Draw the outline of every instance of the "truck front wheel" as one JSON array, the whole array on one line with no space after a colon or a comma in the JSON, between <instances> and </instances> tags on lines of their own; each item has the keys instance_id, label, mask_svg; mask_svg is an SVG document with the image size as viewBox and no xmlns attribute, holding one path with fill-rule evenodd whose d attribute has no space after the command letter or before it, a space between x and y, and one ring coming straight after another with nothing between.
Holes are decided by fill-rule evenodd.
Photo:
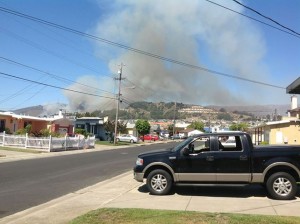
<instances>
[{"instance_id":1,"label":"truck front wheel","mask_svg":"<svg viewBox=\"0 0 300 224\"><path fill-rule=\"evenodd\" d=\"M267 179L266 186L268 192L271 196L273 198L279 200L289 200L294 198L297 192L297 185L295 179L290 174L283 172L279 172L273 174Z\"/></svg>"},{"instance_id":2,"label":"truck front wheel","mask_svg":"<svg viewBox=\"0 0 300 224\"><path fill-rule=\"evenodd\" d=\"M171 175L166 171L161 169L159 169L151 171L147 178L147 186L151 194L156 195L164 195L169 193L172 187L173 182L172 179Z\"/></svg>"}]
</instances>

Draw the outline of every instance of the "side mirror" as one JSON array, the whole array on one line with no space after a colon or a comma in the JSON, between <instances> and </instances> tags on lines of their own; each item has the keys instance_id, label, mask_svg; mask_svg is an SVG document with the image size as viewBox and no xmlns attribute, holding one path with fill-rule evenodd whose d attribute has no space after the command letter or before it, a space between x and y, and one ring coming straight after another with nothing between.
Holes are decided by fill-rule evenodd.
<instances>
[{"instance_id":1,"label":"side mirror","mask_svg":"<svg viewBox=\"0 0 300 224\"><path fill-rule=\"evenodd\" d=\"M185 147L182 152L182 153L184 156L188 156L189 155L189 151L190 151L188 147Z\"/></svg>"}]
</instances>

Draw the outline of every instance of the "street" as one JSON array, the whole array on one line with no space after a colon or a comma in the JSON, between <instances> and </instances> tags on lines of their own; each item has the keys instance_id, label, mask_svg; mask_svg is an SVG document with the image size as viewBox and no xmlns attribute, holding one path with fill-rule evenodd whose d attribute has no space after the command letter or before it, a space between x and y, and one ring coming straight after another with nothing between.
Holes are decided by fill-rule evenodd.
<instances>
[{"instance_id":1,"label":"street","mask_svg":"<svg viewBox=\"0 0 300 224\"><path fill-rule=\"evenodd\" d=\"M46 202L64 195L94 184L131 170L133 168L137 155L142 152L171 147L174 143L166 144L155 144L147 146L137 146L126 148L77 154L66 155L46 158L22 160L14 162L0 163L0 185L0 218L7 216L26 209Z\"/></svg>"}]
</instances>

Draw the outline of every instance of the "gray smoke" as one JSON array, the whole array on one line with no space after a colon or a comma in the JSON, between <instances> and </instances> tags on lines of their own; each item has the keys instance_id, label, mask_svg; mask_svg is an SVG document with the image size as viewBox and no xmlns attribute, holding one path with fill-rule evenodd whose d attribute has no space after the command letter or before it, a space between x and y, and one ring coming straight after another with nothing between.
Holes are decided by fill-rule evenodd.
<instances>
[{"instance_id":1,"label":"gray smoke","mask_svg":"<svg viewBox=\"0 0 300 224\"><path fill-rule=\"evenodd\" d=\"M265 43L260 31L248 20L234 13L204 1L194 0L187 1L173 0L138 0L116 0L112 2L111 13L99 22L95 30L94 35L138 49L193 65L196 65L258 81L272 83L269 79L268 69L261 62L264 58L266 50ZM266 103L264 96L271 95L280 99L284 94L284 90L277 89L209 73L204 71L185 67L101 43L97 43L96 52L99 57L110 58L108 63L112 73L116 73L116 66L122 62L126 64L123 70L126 79L137 86L135 90L128 93L126 89L122 90L125 96L132 101L144 100L159 101L177 101L185 103L192 103L202 105L212 104L225 105L237 105L247 103ZM91 101L78 96L76 100L81 100L72 102L72 106L79 108L82 102L86 108L92 108ZM240 12L244 10L232 1L220 0L216 2Z\"/></svg>"},{"instance_id":2,"label":"gray smoke","mask_svg":"<svg viewBox=\"0 0 300 224\"><path fill-rule=\"evenodd\" d=\"M104 110L103 106L106 105L105 109L109 109L114 107L114 98L115 98L114 94L107 93L113 88L113 82L109 79L105 79L93 76L84 76L79 78L76 83L68 87L68 89L77 91L82 93L80 93L69 91L64 91L64 95L68 98L69 104L67 109L70 111L84 112L87 111L91 112L95 110ZM98 91L99 89L103 90L108 92ZM83 93L89 93L87 94L81 94ZM98 97L102 95L104 97Z\"/></svg>"}]
</instances>

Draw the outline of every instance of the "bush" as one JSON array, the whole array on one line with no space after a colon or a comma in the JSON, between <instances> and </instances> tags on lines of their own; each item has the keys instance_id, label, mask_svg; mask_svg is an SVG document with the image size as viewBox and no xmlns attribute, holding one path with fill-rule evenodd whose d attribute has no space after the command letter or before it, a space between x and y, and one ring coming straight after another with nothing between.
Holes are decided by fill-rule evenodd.
<instances>
[{"instance_id":1,"label":"bush","mask_svg":"<svg viewBox=\"0 0 300 224\"><path fill-rule=\"evenodd\" d=\"M24 135L28 132L25 131L27 130L23 128L22 129L18 129L15 133L17 135Z\"/></svg>"},{"instance_id":2,"label":"bush","mask_svg":"<svg viewBox=\"0 0 300 224\"><path fill-rule=\"evenodd\" d=\"M85 129L80 129L78 128L76 129L75 130L75 134L79 134L84 135L84 136L86 139L89 134Z\"/></svg>"},{"instance_id":3,"label":"bush","mask_svg":"<svg viewBox=\"0 0 300 224\"><path fill-rule=\"evenodd\" d=\"M5 133L8 134L12 134L9 128L5 128Z\"/></svg>"}]
</instances>

